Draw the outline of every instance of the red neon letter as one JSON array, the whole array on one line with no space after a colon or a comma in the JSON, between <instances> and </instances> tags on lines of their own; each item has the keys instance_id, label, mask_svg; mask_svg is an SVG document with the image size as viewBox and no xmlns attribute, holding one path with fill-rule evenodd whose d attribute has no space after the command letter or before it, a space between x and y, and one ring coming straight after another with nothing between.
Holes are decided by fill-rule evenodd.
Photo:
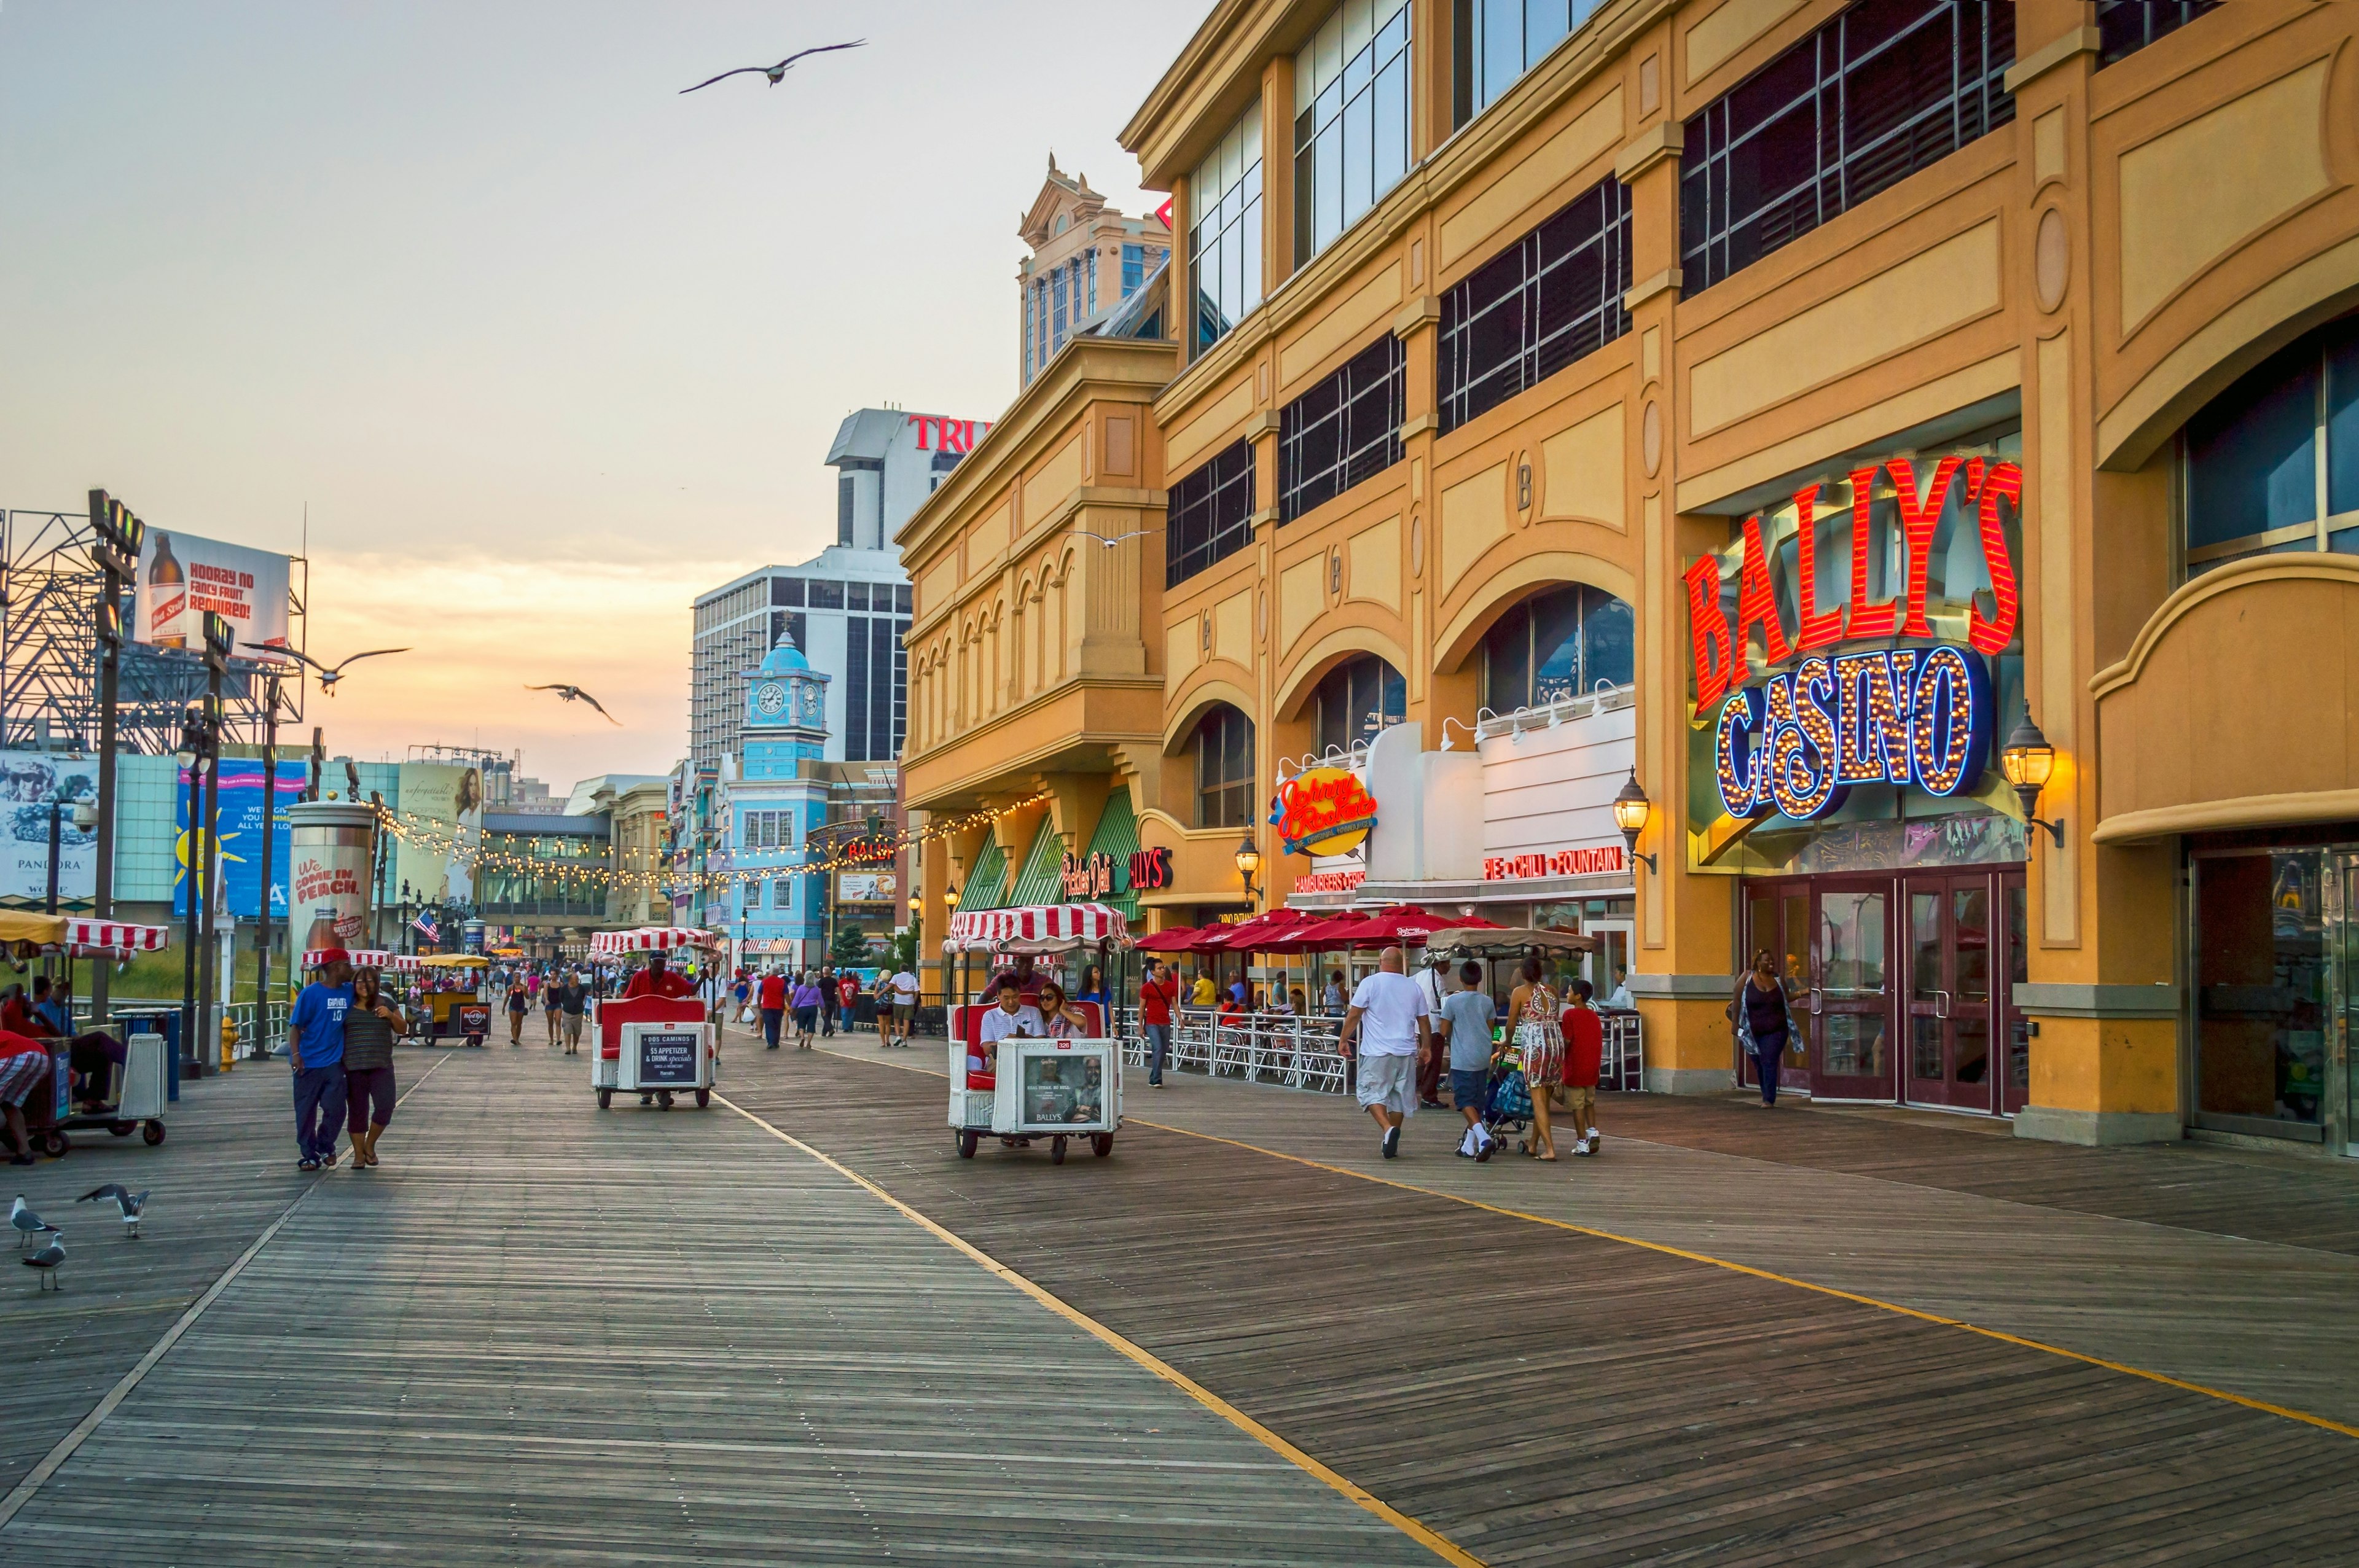
<instances>
[{"instance_id":1,"label":"red neon letter","mask_svg":"<svg viewBox=\"0 0 2359 1568\"><path fill-rule=\"evenodd\" d=\"M1699 558L1685 573L1690 610L1697 707L1708 706L1745 676L1742 652L1734 645L1721 601L1721 580L1717 557L1707 556Z\"/></svg>"},{"instance_id":2,"label":"red neon letter","mask_svg":"<svg viewBox=\"0 0 2359 1568\"><path fill-rule=\"evenodd\" d=\"M1792 655L1785 635L1760 535L1758 514L1745 520L1737 615L1734 630L1737 679L1743 679L1747 659L1747 632L1756 623L1762 627L1765 665L1773 665L1787 662Z\"/></svg>"},{"instance_id":3,"label":"red neon letter","mask_svg":"<svg viewBox=\"0 0 2359 1568\"><path fill-rule=\"evenodd\" d=\"M1815 482L1795 494L1798 515L1798 587L1799 601L1798 647L1803 653L1835 643L1843 635L1842 612L1838 610L1818 611L1816 592L1816 533L1813 505L1819 486Z\"/></svg>"},{"instance_id":4,"label":"red neon letter","mask_svg":"<svg viewBox=\"0 0 2359 1568\"><path fill-rule=\"evenodd\" d=\"M1852 589L1845 636L1855 639L1890 635L1897 622L1896 606L1890 600L1872 605L1868 598L1868 567L1873 546L1872 491L1875 470L1870 467L1850 474L1853 510L1851 563Z\"/></svg>"},{"instance_id":5,"label":"red neon letter","mask_svg":"<svg viewBox=\"0 0 2359 1568\"><path fill-rule=\"evenodd\" d=\"M2011 642L2018 614L2017 588L1997 506L2001 496L2019 508L2021 472L2017 464L2005 461L1993 466L1979 487L1979 532L1995 603L1995 619L1985 622L1977 601L1969 607L1969 645L1987 654L1999 654Z\"/></svg>"},{"instance_id":6,"label":"red neon letter","mask_svg":"<svg viewBox=\"0 0 2359 1568\"><path fill-rule=\"evenodd\" d=\"M1928 637L1934 635L1926 618L1930 554L1932 539L1957 470L1962 460L1951 456L1940 460L1928 495L1920 505L1911 468L1907 460L1895 460L1886 465L1896 482L1907 550L1906 616L1900 631L1903 636Z\"/></svg>"}]
</instances>

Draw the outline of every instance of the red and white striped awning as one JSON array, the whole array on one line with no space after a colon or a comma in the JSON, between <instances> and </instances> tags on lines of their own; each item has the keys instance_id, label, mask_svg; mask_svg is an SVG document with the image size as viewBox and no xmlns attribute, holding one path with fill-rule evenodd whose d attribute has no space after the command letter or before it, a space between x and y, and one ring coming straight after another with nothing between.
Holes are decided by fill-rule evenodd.
<instances>
[{"instance_id":1,"label":"red and white striped awning","mask_svg":"<svg viewBox=\"0 0 2359 1568\"><path fill-rule=\"evenodd\" d=\"M593 956L607 957L633 953L665 951L693 946L701 947L713 946L711 933L689 927L644 927L626 931L592 933L590 950Z\"/></svg>"},{"instance_id":2,"label":"red and white striped awning","mask_svg":"<svg viewBox=\"0 0 2359 1568\"><path fill-rule=\"evenodd\" d=\"M390 960L395 957L389 950L352 950L349 954L349 960L355 968L374 968L382 970L392 967Z\"/></svg>"},{"instance_id":3,"label":"red and white striped awning","mask_svg":"<svg viewBox=\"0 0 2359 1568\"><path fill-rule=\"evenodd\" d=\"M1119 912L1104 904L1093 903L1028 906L955 913L951 921L951 946L973 950L1018 945L1081 946L1103 942L1125 943L1128 939L1125 918Z\"/></svg>"},{"instance_id":4,"label":"red and white striped awning","mask_svg":"<svg viewBox=\"0 0 2359 1568\"><path fill-rule=\"evenodd\" d=\"M134 925L117 922L73 917L66 922L66 941L69 947L85 951L140 952L163 950L168 944L169 926Z\"/></svg>"}]
</instances>

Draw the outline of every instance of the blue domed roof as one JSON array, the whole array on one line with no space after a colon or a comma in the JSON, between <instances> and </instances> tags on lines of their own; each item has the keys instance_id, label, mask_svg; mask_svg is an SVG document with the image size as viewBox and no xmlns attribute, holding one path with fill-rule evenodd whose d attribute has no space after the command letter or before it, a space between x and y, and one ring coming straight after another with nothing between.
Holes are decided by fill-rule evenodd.
<instances>
[{"instance_id":1,"label":"blue domed roof","mask_svg":"<svg viewBox=\"0 0 2359 1568\"><path fill-rule=\"evenodd\" d=\"M806 658L793 643L791 632L781 635L778 643L763 660L759 667L760 673L769 675L809 673L811 667Z\"/></svg>"}]
</instances>

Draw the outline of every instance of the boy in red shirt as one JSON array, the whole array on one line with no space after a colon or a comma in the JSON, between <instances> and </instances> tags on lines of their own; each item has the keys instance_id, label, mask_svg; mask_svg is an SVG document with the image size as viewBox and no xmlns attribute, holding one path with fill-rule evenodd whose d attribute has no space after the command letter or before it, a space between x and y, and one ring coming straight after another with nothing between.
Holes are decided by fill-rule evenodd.
<instances>
[{"instance_id":1,"label":"boy in red shirt","mask_svg":"<svg viewBox=\"0 0 2359 1568\"><path fill-rule=\"evenodd\" d=\"M1572 1153L1580 1157L1593 1156L1603 1138L1596 1125L1596 1090L1601 1072L1603 1046L1603 1019L1591 1004L1594 988L1585 979L1572 981L1572 999L1560 1016L1560 1030L1564 1043L1563 1090L1573 1122L1575 1140Z\"/></svg>"}]
</instances>

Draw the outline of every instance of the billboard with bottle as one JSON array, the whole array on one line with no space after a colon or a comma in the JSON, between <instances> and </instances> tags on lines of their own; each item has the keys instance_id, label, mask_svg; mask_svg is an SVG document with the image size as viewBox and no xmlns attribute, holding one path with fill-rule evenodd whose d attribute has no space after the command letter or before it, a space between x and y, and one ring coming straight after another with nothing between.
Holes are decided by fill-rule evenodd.
<instances>
[{"instance_id":1,"label":"billboard with bottle","mask_svg":"<svg viewBox=\"0 0 2359 1568\"><path fill-rule=\"evenodd\" d=\"M246 644L285 647L288 640L289 557L184 534L150 530L142 547L136 579L135 640L156 647L202 651L204 613L218 611L232 623L239 656L264 657Z\"/></svg>"}]
</instances>

